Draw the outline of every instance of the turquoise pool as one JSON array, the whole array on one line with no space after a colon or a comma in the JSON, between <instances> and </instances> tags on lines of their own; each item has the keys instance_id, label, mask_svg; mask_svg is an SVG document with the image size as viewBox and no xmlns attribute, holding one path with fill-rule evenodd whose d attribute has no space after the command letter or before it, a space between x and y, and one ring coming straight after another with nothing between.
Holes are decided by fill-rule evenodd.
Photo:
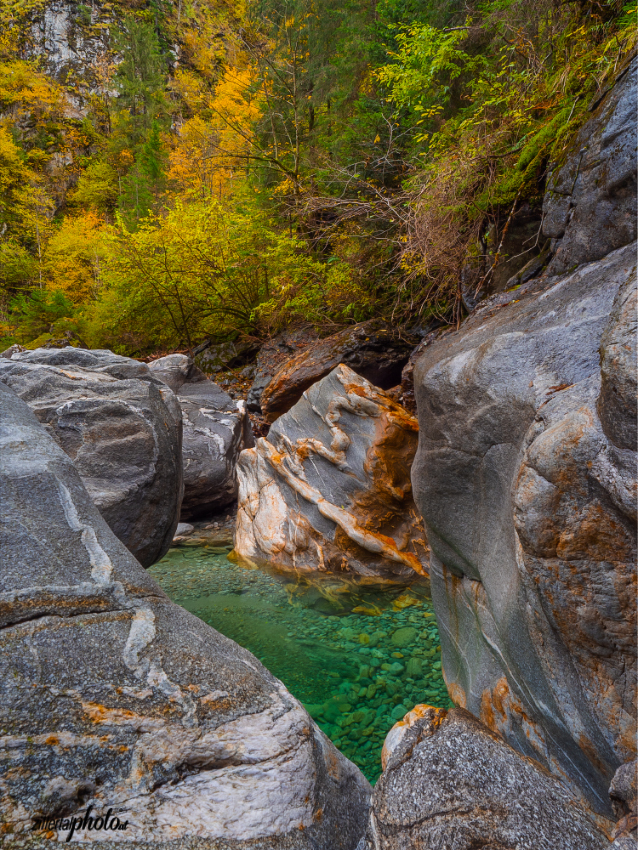
<instances>
[{"instance_id":1,"label":"turquoise pool","mask_svg":"<svg viewBox=\"0 0 638 850\"><path fill-rule=\"evenodd\" d=\"M423 702L446 708L451 705L441 673L439 638L427 583L419 579L408 587L375 587L335 576L297 577L270 569L253 569L228 559L229 547L185 544L174 548L149 571L173 600L253 653L302 703L334 744L374 782L381 772L381 748L387 731L414 705Z\"/></svg>"}]
</instances>

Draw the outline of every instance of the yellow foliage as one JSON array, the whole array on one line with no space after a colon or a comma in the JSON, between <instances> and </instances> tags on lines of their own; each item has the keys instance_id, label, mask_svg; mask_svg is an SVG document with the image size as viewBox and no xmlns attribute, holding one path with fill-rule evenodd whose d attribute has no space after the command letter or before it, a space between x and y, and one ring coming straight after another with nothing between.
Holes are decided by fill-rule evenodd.
<instances>
[{"instance_id":1,"label":"yellow foliage","mask_svg":"<svg viewBox=\"0 0 638 850\"><path fill-rule=\"evenodd\" d=\"M28 112L34 117L36 124L40 125L47 120L62 113L65 105L65 98L62 88L55 82L38 71L31 63L19 60L14 60L7 62L0 62L0 110L5 114L9 113L14 121L21 115Z\"/></svg>"},{"instance_id":2,"label":"yellow foliage","mask_svg":"<svg viewBox=\"0 0 638 850\"><path fill-rule=\"evenodd\" d=\"M175 87L193 110L197 109L199 114L183 123L178 140L169 156L169 176L182 191L193 192L202 197L213 195L221 197L227 194L233 174L245 164L245 159L251 148L251 128L260 114L259 98L252 92L253 72L250 68L228 67L212 93L205 90L200 81L186 71L176 75Z\"/></svg>"},{"instance_id":3,"label":"yellow foliage","mask_svg":"<svg viewBox=\"0 0 638 850\"><path fill-rule=\"evenodd\" d=\"M0 209L4 212L8 211L11 201L15 199L20 190L28 180L29 174L18 149L6 127L0 126Z\"/></svg>"},{"instance_id":4,"label":"yellow foliage","mask_svg":"<svg viewBox=\"0 0 638 850\"><path fill-rule=\"evenodd\" d=\"M46 286L50 291L61 291L75 304L86 303L96 292L99 285L101 266L104 256L104 245L102 239L105 233L105 226L103 220L91 211L83 215L65 218L61 226L51 237L47 247L44 263Z\"/></svg>"},{"instance_id":5,"label":"yellow foliage","mask_svg":"<svg viewBox=\"0 0 638 850\"><path fill-rule=\"evenodd\" d=\"M221 65L225 59L234 58L229 54L239 52L235 45L236 36L240 23L245 20L247 3L243 0L235 0L225 8L211 8L211 4L185 4L185 9L180 2L176 26L180 43L188 65L196 70L198 74L210 81L216 79Z\"/></svg>"},{"instance_id":6,"label":"yellow foliage","mask_svg":"<svg viewBox=\"0 0 638 850\"><path fill-rule=\"evenodd\" d=\"M169 155L169 178L183 191L190 191L203 197L222 193L223 176L216 169L217 137L214 127L199 116L195 116L183 123L177 143Z\"/></svg>"},{"instance_id":7,"label":"yellow foliage","mask_svg":"<svg viewBox=\"0 0 638 850\"><path fill-rule=\"evenodd\" d=\"M23 156L6 127L0 125L0 228L1 232L0 243L11 236L35 238L39 253L48 225L47 214L50 210L50 200L44 195L39 177L24 160Z\"/></svg>"}]
</instances>

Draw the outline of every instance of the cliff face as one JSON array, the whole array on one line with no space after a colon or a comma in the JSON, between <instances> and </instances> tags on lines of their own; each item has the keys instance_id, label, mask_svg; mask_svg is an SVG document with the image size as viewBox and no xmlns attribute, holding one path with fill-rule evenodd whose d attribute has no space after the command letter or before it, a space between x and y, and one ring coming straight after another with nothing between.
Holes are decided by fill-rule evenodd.
<instances>
[{"instance_id":1,"label":"cliff face","mask_svg":"<svg viewBox=\"0 0 638 850\"><path fill-rule=\"evenodd\" d=\"M71 0L49 0L34 12L29 30L27 52L28 58L37 58L48 76L64 87L67 103L67 117L81 119L87 114L88 98L97 92L115 97L116 91L111 91L112 62L110 29L118 18L118 9L111 3L94 3L87 5Z\"/></svg>"},{"instance_id":2,"label":"cliff face","mask_svg":"<svg viewBox=\"0 0 638 850\"><path fill-rule=\"evenodd\" d=\"M608 788L618 766L635 757L635 477L636 249L634 192L630 191L635 159L635 100L636 68L635 61L589 120L563 168L554 174L546 202L546 234L555 240L548 275L495 297L473 313L462 328L426 348L414 372L421 437L412 476L416 502L424 518L431 549L432 590L441 631L444 673L451 696L518 749L567 779L598 812L611 817Z\"/></svg>"}]
</instances>

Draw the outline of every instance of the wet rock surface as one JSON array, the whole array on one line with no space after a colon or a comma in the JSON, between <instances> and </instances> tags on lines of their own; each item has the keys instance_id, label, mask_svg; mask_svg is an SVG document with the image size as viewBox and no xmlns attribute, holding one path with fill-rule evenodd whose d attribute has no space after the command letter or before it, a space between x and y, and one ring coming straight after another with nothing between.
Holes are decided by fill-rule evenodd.
<instances>
[{"instance_id":1,"label":"wet rock surface","mask_svg":"<svg viewBox=\"0 0 638 850\"><path fill-rule=\"evenodd\" d=\"M427 570L427 543L411 496L410 469L417 443L417 421L385 394L342 364L307 390L294 407L274 423L267 438L259 438L255 448L243 452L238 463L239 493L235 548L239 555L250 560L268 560L285 569L305 571L319 570L348 571L371 577L402 579Z\"/></svg>"},{"instance_id":2,"label":"wet rock surface","mask_svg":"<svg viewBox=\"0 0 638 850\"><path fill-rule=\"evenodd\" d=\"M41 422L73 461L91 497L112 530L145 567L161 558L169 548L178 521L182 496L181 415L175 394L151 374L146 364L102 350L67 349L40 349L15 353L11 359L0 358L0 379L30 405Z\"/></svg>"},{"instance_id":3,"label":"wet rock surface","mask_svg":"<svg viewBox=\"0 0 638 850\"><path fill-rule=\"evenodd\" d=\"M403 732L386 751L386 767L373 792L370 824L358 850L473 850L577 850L603 850L610 846L608 839L581 805L573 799L563 785L535 762L519 754L465 710L456 708L448 712L420 705L410 723L403 726Z\"/></svg>"},{"instance_id":4,"label":"wet rock surface","mask_svg":"<svg viewBox=\"0 0 638 850\"><path fill-rule=\"evenodd\" d=\"M184 492L180 517L183 522L209 515L225 507L237 498L237 488L235 468L241 450L254 444L250 425L243 400L235 401L216 384L208 380L187 355L173 354L152 362L149 367L152 374L166 383L176 394L181 407L183 420L183 445Z\"/></svg>"},{"instance_id":5,"label":"wet rock surface","mask_svg":"<svg viewBox=\"0 0 638 850\"><path fill-rule=\"evenodd\" d=\"M263 391L261 398L261 409L267 421L272 422L296 403L304 391L330 372L339 364L345 365L377 387L387 390L399 384L401 380L401 372L417 340L403 337L386 324L377 320L371 320L314 343L282 366Z\"/></svg>"},{"instance_id":6,"label":"wet rock surface","mask_svg":"<svg viewBox=\"0 0 638 850\"><path fill-rule=\"evenodd\" d=\"M570 149L565 164L550 177L544 202L543 233L555 241L555 254L547 269L548 274L561 274L571 270L577 265L602 258L611 251L636 240L636 92L638 72L638 63L635 56L619 74L615 85L595 106L592 116L581 129Z\"/></svg>"},{"instance_id":7,"label":"wet rock surface","mask_svg":"<svg viewBox=\"0 0 638 850\"><path fill-rule=\"evenodd\" d=\"M622 343L632 332L636 306L629 307L636 274L635 245L629 245L562 278L546 277L494 298L469 318L462 329L426 348L414 371L421 436L412 475L416 501L424 518L431 548L432 593L441 632L444 671L451 697L497 731L519 751L533 757L569 782L599 813L612 818L607 788L619 766L635 757L636 673L635 622L635 530L636 454L627 447L627 434L636 418L628 367L630 355ZM614 404L605 401L615 387Z\"/></svg>"},{"instance_id":8,"label":"wet rock surface","mask_svg":"<svg viewBox=\"0 0 638 850\"><path fill-rule=\"evenodd\" d=\"M44 836L31 833L32 819L85 813L87 806L123 808L129 820L128 831L117 835L127 846L233 848L328 850L354 848L363 830L369 787L359 771L334 749L303 709L255 657L171 602L108 528L86 492L72 462L40 424L27 405L0 382L2 418L0 422L3 542L10 555L0 578L0 597L3 628L0 634L0 751L4 753L0 805L4 846L39 846Z\"/></svg>"}]
</instances>

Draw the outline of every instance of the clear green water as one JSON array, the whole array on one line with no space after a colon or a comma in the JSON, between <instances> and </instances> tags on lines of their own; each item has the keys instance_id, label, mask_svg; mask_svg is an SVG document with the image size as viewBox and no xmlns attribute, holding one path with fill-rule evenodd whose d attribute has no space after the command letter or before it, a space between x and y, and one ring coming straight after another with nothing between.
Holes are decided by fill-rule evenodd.
<instances>
[{"instance_id":1,"label":"clear green water","mask_svg":"<svg viewBox=\"0 0 638 850\"><path fill-rule=\"evenodd\" d=\"M332 576L297 577L264 569L251 569L227 559L228 550L218 546L184 545L174 548L150 570L170 598L253 653L297 697L336 746L374 782L381 772L381 750L384 738L393 724L415 705L422 702L441 707L451 706L441 672L439 638L427 584L419 579L409 587L377 588Z\"/></svg>"}]
</instances>

